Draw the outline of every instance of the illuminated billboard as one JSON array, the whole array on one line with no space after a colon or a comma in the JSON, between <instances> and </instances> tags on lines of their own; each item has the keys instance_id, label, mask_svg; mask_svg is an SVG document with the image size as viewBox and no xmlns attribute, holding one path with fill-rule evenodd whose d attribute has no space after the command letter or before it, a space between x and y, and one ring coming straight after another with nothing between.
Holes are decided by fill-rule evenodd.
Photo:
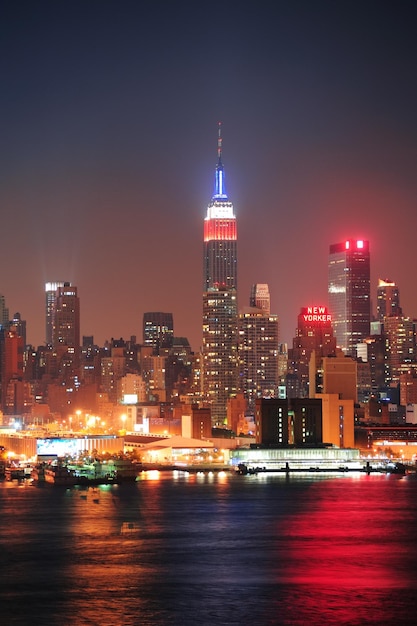
<instances>
[{"instance_id":1,"label":"illuminated billboard","mask_svg":"<svg viewBox=\"0 0 417 626\"><path fill-rule=\"evenodd\" d=\"M312 324L330 324L332 320L332 316L328 312L327 307L321 306L311 306L302 308L300 316L305 323Z\"/></svg>"},{"instance_id":2,"label":"illuminated billboard","mask_svg":"<svg viewBox=\"0 0 417 626\"><path fill-rule=\"evenodd\" d=\"M37 455L42 456L55 456L62 457L66 455L74 456L78 454L80 447L79 440L76 438L50 438L46 439L37 439Z\"/></svg>"}]
</instances>

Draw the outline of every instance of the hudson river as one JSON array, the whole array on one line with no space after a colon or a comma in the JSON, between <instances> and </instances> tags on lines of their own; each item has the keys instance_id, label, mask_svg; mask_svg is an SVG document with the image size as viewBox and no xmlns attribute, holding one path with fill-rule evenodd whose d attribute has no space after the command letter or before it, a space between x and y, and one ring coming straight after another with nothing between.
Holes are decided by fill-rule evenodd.
<instances>
[{"instance_id":1,"label":"hudson river","mask_svg":"<svg viewBox=\"0 0 417 626\"><path fill-rule=\"evenodd\" d=\"M138 483L84 490L10 482L0 482L0 624L80 626L88 625L113 626L254 625L393 625L416 624L417 607L417 478L385 475L293 476L278 475L236 476L232 474L196 475L143 473Z\"/></svg>"}]
</instances>

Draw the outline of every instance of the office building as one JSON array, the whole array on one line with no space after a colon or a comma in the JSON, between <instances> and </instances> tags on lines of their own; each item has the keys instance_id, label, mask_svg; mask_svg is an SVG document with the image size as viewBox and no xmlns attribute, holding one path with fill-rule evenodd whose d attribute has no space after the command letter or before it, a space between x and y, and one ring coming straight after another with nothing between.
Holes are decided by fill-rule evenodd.
<instances>
[{"instance_id":1,"label":"office building","mask_svg":"<svg viewBox=\"0 0 417 626\"><path fill-rule=\"evenodd\" d=\"M385 386L386 371L385 350L385 337L381 334L376 335L372 335L362 344L366 347L366 360L368 363L370 368L371 384L371 392L375 394Z\"/></svg>"},{"instance_id":2,"label":"office building","mask_svg":"<svg viewBox=\"0 0 417 626\"><path fill-rule=\"evenodd\" d=\"M273 398L278 396L278 367L279 333L278 316L270 313L268 285L263 285L263 296L257 299L253 297L254 291L252 287L250 302L258 304L264 308L259 308L255 306L245 307L239 312L238 327L239 384L240 389L244 394L250 414L254 414L256 398L269 397ZM268 298L264 297L267 292Z\"/></svg>"},{"instance_id":3,"label":"office building","mask_svg":"<svg viewBox=\"0 0 417 626\"><path fill-rule=\"evenodd\" d=\"M377 290L377 317L379 321L384 322L384 317L397 316L402 316L402 310L400 306L400 301L399 288L394 282L386 280L379 279Z\"/></svg>"},{"instance_id":4,"label":"office building","mask_svg":"<svg viewBox=\"0 0 417 626\"><path fill-rule=\"evenodd\" d=\"M5 298L1 293L0 295L0 331L3 327L3 329L7 329L8 328L9 320L9 310L6 306L6 303Z\"/></svg>"},{"instance_id":5,"label":"office building","mask_svg":"<svg viewBox=\"0 0 417 626\"><path fill-rule=\"evenodd\" d=\"M399 384L399 375L408 369L409 365L417 362L416 337L416 321L410 318L401 316L384 317L383 329L384 329L386 364L386 385Z\"/></svg>"},{"instance_id":6,"label":"office building","mask_svg":"<svg viewBox=\"0 0 417 626\"><path fill-rule=\"evenodd\" d=\"M145 312L143 316L143 342L145 346L151 346L155 355L159 355L161 350L168 350L172 345L174 334L173 317L172 313L158 312Z\"/></svg>"},{"instance_id":7,"label":"office building","mask_svg":"<svg viewBox=\"0 0 417 626\"><path fill-rule=\"evenodd\" d=\"M255 419L256 437L256 444L268 446L284 446L293 445L297 446L310 445L318 445L323 443L322 432L322 401L318 398L266 399L256 399Z\"/></svg>"},{"instance_id":8,"label":"office building","mask_svg":"<svg viewBox=\"0 0 417 626\"><path fill-rule=\"evenodd\" d=\"M400 404L403 406L407 406L407 411L409 410L407 405L413 405L415 409L413 407L413 415L417 406L417 368L411 368L410 371L400 374L399 378L400 394Z\"/></svg>"},{"instance_id":9,"label":"office building","mask_svg":"<svg viewBox=\"0 0 417 626\"><path fill-rule=\"evenodd\" d=\"M227 414L227 404L229 399L237 394L238 378L237 322L236 290L219 290L214 288L204 294L203 301L203 396L211 408L213 425L226 423Z\"/></svg>"},{"instance_id":10,"label":"office building","mask_svg":"<svg viewBox=\"0 0 417 626\"><path fill-rule=\"evenodd\" d=\"M53 350L57 357L59 372L59 377L65 382L70 382L80 378L79 368L80 362L80 304L77 292L77 287L71 286L69 282L65 282L64 285L57 288L53 315L52 344Z\"/></svg>"},{"instance_id":11,"label":"office building","mask_svg":"<svg viewBox=\"0 0 417 626\"><path fill-rule=\"evenodd\" d=\"M354 440L354 401L351 399L341 399L338 393L330 393L326 394L317 394L316 398L321 400L322 404L322 432L323 442L334 445L340 448L353 448L355 443Z\"/></svg>"},{"instance_id":12,"label":"office building","mask_svg":"<svg viewBox=\"0 0 417 626\"><path fill-rule=\"evenodd\" d=\"M17 335L23 339L23 346L26 346L26 321L21 319L21 314L17 311L13 316L9 323L9 328L15 331Z\"/></svg>"},{"instance_id":13,"label":"office building","mask_svg":"<svg viewBox=\"0 0 417 626\"><path fill-rule=\"evenodd\" d=\"M23 379L24 361L23 357L24 347L23 338L12 328L8 330L0 328L0 408L4 413L11 414L22 413L24 404L24 386Z\"/></svg>"},{"instance_id":14,"label":"office building","mask_svg":"<svg viewBox=\"0 0 417 626\"><path fill-rule=\"evenodd\" d=\"M56 296L57 288L64 288L64 282L46 282L45 285L45 295L46 299L45 306L45 314L46 327L45 329L46 345L52 346L53 328Z\"/></svg>"},{"instance_id":15,"label":"office building","mask_svg":"<svg viewBox=\"0 0 417 626\"><path fill-rule=\"evenodd\" d=\"M287 400L258 398L256 401L255 416L255 423L256 443L261 445L272 446L285 446L289 444L290 437L289 426L288 404Z\"/></svg>"},{"instance_id":16,"label":"office building","mask_svg":"<svg viewBox=\"0 0 417 626\"><path fill-rule=\"evenodd\" d=\"M115 403L121 400L121 396L119 396L120 389L119 380L125 375L126 359L123 347L112 346L110 356L101 358L100 366L101 370L100 383L100 392L107 394L110 401Z\"/></svg>"},{"instance_id":17,"label":"office building","mask_svg":"<svg viewBox=\"0 0 417 626\"><path fill-rule=\"evenodd\" d=\"M357 240L349 239L344 242L330 245L328 283L329 312L332 317L332 322L338 347L342 349L348 355L356 356L356 344L360 343L370 335L370 320L371 316L370 303L370 261L369 242L364 240Z\"/></svg>"},{"instance_id":18,"label":"office building","mask_svg":"<svg viewBox=\"0 0 417 626\"><path fill-rule=\"evenodd\" d=\"M358 364L357 360L344 354L339 348L335 355L316 358L315 353L312 354L310 361L310 397L317 397L317 394L337 394L342 399L357 401L358 373L357 375Z\"/></svg>"},{"instance_id":19,"label":"office building","mask_svg":"<svg viewBox=\"0 0 417 626\"><path fill-rule=\"evenodd\" d=\"M334 354L336 349L336 339L333 332L331 316L325 306L308 306L301 309L297 322L296 335L293 339L293 346L288 351L287 397L310 397L309 366L313 351L316 360Z\"/></svg>"},{"instance_id":20,"label":"office building","mask_svg":"<svg viewBox=\"0 0 417 626\"><path fill-rule=\"evenodd\" d=\"M219 124L218 145L218 158L215 174L215 185L214 194L208 206L204 224L203 313L203 344L202 348L203 364L203 397L210 405L213 425L225 423L227 414L227 400L236 395L238 383L237 376L237 228L233 205L226 192L224 167L222 161L222 145L221 128Z\"/></svg>"},{"instance_id":21,"label":"office building","mask_svg":"<svg viewBox=\"0 0 417 626\"><path fill-rule=\"evenodd\" d=\"M56 291L55 306L53 324L52 344L54 349L62 346L80 348L80 308L79 299L77 293L77 287L71 286L69 282L65 282L63 286L59 286Z\"/></svg>"},{"instance_id":22,"label":"office building","mask_svg":"<svg viewBox=\"0 0 417 626\"><path fill-rule=\"evenodd\" d=\"M191 347L186 337L173 337L172 344L166 362L165 381L168 400L178 401L178 399L192 392L192 356Z\"/></svg>"}]
</instances>

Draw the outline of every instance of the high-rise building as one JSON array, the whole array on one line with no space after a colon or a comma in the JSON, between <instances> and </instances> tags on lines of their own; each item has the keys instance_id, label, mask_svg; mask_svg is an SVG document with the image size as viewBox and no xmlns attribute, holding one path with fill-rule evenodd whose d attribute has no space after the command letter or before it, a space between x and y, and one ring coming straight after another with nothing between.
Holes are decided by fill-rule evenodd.
<instances>
[{"instance_id":1,"label":"high-rise building","mask_svg":"<svg viewBox=\"0 0 417 626\"><path fill-rule=\"evenodd\" d=\"M235 397L237 390L237 228L233 205L226 194L224 169L222 161L222 146L221 127L219 123L218 146L218 160L215 173L215 190L207 209L207 213L204 223L204 264L203 287L203 393L205 400L210 403L213 424L224 423L227 415L227 402L230 397Z\"/></svg>"},{"instance_id":2,"label":"high-rise building","mask_svg":"<svg viewBox=\"0 0 417 626\"><path fill-rule=\"evenodd\" d=\"M356 346L370 335L370 261L369 242L364 240L356 240L351 239L330 246L328 283L329 311L332 317L332 322L338 346L347 354L355 356L356 352Z\"/></svg>"},{"instance_id":3,"label":"high-rise building","mask_svg":"<svg viewBox=\"0 0 417 626\"><path fill-rule=\"evenodd\" d=\"M54 315L57 289L60 287L64 287L64 282L58 282L49 282L45 283L46 309L45 308L46 318L45 316L46 324L46 343L48 346L52 346L53 333Z\"/></svg>"},{"instance_id":4,"label":"high-rise building","mask_svg":"<svg viewBox=\"0 0 417 626\"><path fill-rule=\"evenodd\" d=\"M63 381L70 382L79 377L80 351L80 307L79 298L77 294L77 287L71 286L69 282L65 282L64 285L57 288L53 318L52 346L54 351L57 355L59 366L59 375Z\"/></svg>"},{"instance_id":5,"label":"high-rise building","mask_svg":"<svg viewBox=\"0 0 417 626\"><path fill-rule=\"evenodd\" d=\"M143 318L143 342L145 346L151 346L155 355L159 355L161 349L169 349L172 345L174 333L173 321L173 317L172 313L156 312L145 312Z\"/></svg>"},{"instance_id":6,"label":"high-rise building","mask_svg":"<svg viewBox=\"0 0 417 626\"><path fill-rule=\"evenodd\" d=\"M238 327L239 384L240 389L244 394L251 414L254 414L256 398L269 397L273 398L278 396L278 361L279 339L279 328L277 315L270 313L269 298L269 290L267 285L263 285L262 294L256 299L255 294L257 289L252 288L250 302L256 302L264 308L259 308L255 306L245 307L239 312Z\"/></svg>"},{"instance_id":7,"label":"high-rise building","mask_svg":"<svg viewBox=\"0 0 417 626\"><path fill-rule=\"evenodd\" d=\"M215 173L215 187L214 194L207 208L207 213L204 223L204 291L214 288L223 289L237 289L237 226L233 203L229 200L226 192L224 167L222 161L222 148L221 127L219 123L218 148L218 160Z\"/></svg>"},{"instance_id":8,"label":"high-rise building","mask_svg":"<svg viewBox=\"0 0 417 626\"><path fill-rule=\"evenodd\" d=\"M371 390L374 395L385 386L386 371L385 354L385 337L381 334L376 335L372 335L367 339L365 341L364 345L366 349L366 360L369 364L370 368L371 382Z\"/></svg>"},{"instance_id":9,"label":"high-rise building","mask_svg":"<svg viewBox=\"0 0 417 626\"><path fill-rule=\"evenodd\" d=\"M6 303L5 298L1 293L0 295L0 329L6 329L8 328L9 318L9 310L6 306Z\"/></svg>"},{"instance_id":10,"label":"high-rise building","mask_svg":"<svg viewBox=\"0 0 417 626\"><path fill-rule=\"evenodd\" d=\"M15 414L23 410L23 387L22 383L24 362L23 357L24 346L23 342L23 338L18 335L15 329L5 330L0 328L0 408L6 413L11 414Z\"/></svg>"},{"instance_id":11,"label":"high-rise building","mask_svg":"<svg viewBox=\"0 0 417 626\"><path fill-rule=\"evenodd\" d=\"M411 364L417 362L416 333L416 324L415 320L401 316L386 316L383 323L385 342L386 368L386 383L391 384L398 384L400 373Z\"/></svg>"},{"instance_id":12,"label":"high-rise building","mask_svg":"<svg viewBox=\"0 0 417 626\"><path fill-rule=\"evenodd\" d=\"M301 309L298 319L296 335L293 339L292 348L288 350L287 397L315 397L310 394L309 375L310 361L313 354L316 360L335 353L336 345L336 339L333 332L331 320L331 316L328 312L327 307L321 306L308 306ZM311 391L315 394L315 388Z\"/></svg>"},{"instance_id":13,"label":"high-rise building","mask_svg":"<svg viewBox=\"0 0 417 626\"><path fill-rule=\"evenodd\" d=\"M9 328L14 330L18 336L23 338L23 345L26 346L26 321L21 319L21 314L17 311L13 316L9 323Z\"/></svg>"},{"instance_id":14,"label":"high-rise building","mask_svg":"<svg viewBox=\"0 0 417 626\"><path fill-rule=\"evenodd\" d=\"M203 393L205 400L210 404L213 425L224 423L227 418L227 403L230 398L236 396L238 383L237 316L236 290L221 290L213 288L203 294Z\"/></svg>"},{"instance_id":15,"label":"high-rise building","mask_svg":"<svg viewBox=\"0 0 417 626\"><path fill-rule=\"evenodd\" d=\"M393 282L379 279L377 290L377 316L378 320L383 322L384 317L395 316L402 316L402 311L400 305L399 287Z\"/></svg>"},{"instance_id":16,"label":"high-rise building","mask_svg":"<svg viewBox=\"0 0 417 626\"><path fill-rule=\"evenodd\" d=\"M251 286L250 301L250 306L255 307L264 311L267 316L270 312L270 295L269 288L268 284L262 284L258 283Z\"/></svg>"},{"instance_id":17,"label":"high-rise building","mask_svg":"<svg viewBox=\"0 0 417 626\"><path fill-rule=\"evenodd\" d=\"M119 386L119 380L125 375L125 370L126 360L123 347L112 347L110 356L102 358L100 364L101 369L100 392L108 394L109 401L115 403L122 398L118 396Z\"/></svg>"},{"instance_id":18,"label":"high-rise building","mask_svg":"<svg viewBox=\"0 0 417 626\"><path fill-rule=\"evenodd\" d=\"M75 347L80 347L80 310L79 299L77 293L77 287L71 286L69 282L65 282L63 286L59 286L56 291L55 308L54 313L52 341L54 349L60 346Z\"/></svg>"}]
</instances>

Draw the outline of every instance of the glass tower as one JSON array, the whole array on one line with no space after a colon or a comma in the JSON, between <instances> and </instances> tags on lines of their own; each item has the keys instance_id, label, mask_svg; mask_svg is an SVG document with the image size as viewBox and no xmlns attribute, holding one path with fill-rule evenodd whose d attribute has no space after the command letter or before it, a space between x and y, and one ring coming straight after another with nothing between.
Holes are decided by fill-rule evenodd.
<instances>
[{"instance_id":1,"label":"glass tower","mask_svg":"<svg viewBox=\"0 0 417 626\"><path fill-rule=\"evenodd\" d=\"M356 345L366 339L370 333L370 257L368 241L351 239L341 243L330 245L328 284L329 311L332 316L332 321L337 344L346 354L356 356Z\"/></svg>"}]
</instances>

